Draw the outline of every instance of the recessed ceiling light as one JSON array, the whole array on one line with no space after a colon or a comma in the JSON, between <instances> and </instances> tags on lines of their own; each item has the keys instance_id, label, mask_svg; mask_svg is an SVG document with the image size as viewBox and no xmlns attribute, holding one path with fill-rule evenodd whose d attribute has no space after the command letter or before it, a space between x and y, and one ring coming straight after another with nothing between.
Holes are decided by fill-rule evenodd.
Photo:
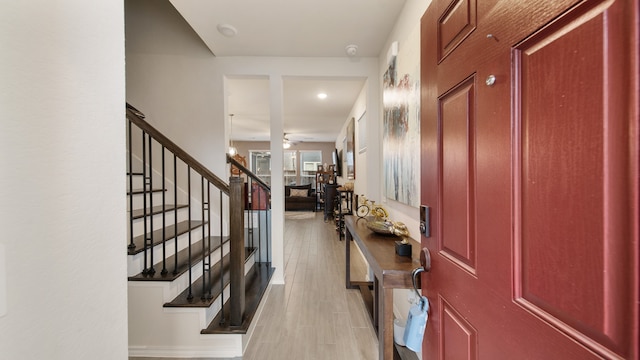
<instances>
[{"instance_id":1,"label":"recessed ceiling light","mask_svg":"<svg viewBox=\"0 0 640 360\"><path fill-rule=\"evenodd\" d=\"M217 26L217 30L223 35L227 37L234 37L237 33L237 32L236 28L231 25L227 24L218 24Z\"/></svg>"},{"instance_id":2,"label":"recessed ceiling light","mask_svg":"<svg viewBox=\"0 0 640 360\"><path fill-rule=\"evenodd\" d=\"M325 93L318 93L317 96L319 99L325 99L327 98L327 94Z\"/></svg>"}]
</instances>

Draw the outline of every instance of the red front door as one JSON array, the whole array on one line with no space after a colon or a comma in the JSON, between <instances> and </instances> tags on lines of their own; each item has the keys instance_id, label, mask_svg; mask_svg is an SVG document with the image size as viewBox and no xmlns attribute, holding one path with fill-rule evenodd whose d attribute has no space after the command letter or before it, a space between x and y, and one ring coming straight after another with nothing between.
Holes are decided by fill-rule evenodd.
<instances>
[{"instance_id":1,"label":"red front door","mask_svg":"<svg viewBox=\"0 0 640 360\"><path fill-rule=\"evenodd\" d=\"M422 204L431 207L431 238L422 237L422 245L431 251L432 271L422 277L424 292L432 306L423 349L423 359L638 359L639 315L639 223L638 0L585 1L459 0L433 0L422 21L421 42L422 120Z\"/></svg>"}]
</instances>

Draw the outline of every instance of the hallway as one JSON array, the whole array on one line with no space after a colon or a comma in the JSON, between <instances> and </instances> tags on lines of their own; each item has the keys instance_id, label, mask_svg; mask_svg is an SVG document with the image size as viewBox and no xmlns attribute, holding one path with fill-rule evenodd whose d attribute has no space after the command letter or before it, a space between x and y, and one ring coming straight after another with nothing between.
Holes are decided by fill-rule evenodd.
<instances>
[{"instance_id":1,"label":"hallway","mask_svg":"<svg viewBox=\"0 0 640 360\"><path fill-rule=\"evenodd\" d=\"M378 343L359 291L345 289L344 256L345 256L344 241L339 241L333 222L324 223L322 213L317 213L294 213L290 216L285 215L285 285L273 285L261 315L257 321L256 328L243 358L249 360L314 359L340 360L378 359ZM361 278L365 271L362 267L359 271Z\"/></svg>"}]
</instances>

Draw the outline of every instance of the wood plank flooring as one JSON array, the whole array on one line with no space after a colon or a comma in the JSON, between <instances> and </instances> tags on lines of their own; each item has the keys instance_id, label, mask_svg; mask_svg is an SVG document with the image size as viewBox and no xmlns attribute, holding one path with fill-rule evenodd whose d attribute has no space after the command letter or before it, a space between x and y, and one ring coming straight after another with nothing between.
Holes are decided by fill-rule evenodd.
<instances>
[{"instance_id":1,"label":"wood plank flooring","mask_svg":"<svg viewBox=\"0 0 640 360\"><path fill-rule=\"evenodd\" d=\"M242 360L281 360L285 359L308 360L366 360L378 358L378 342L359 290L345 289L345 243L339 239L333 222L324 223L322 212L285 216L284 244L285 260L285 285L273 285L262 312L257 321L255 331ZM356 258L352 258L352 279L365 279L366 267ZM351 254L357 253L353 246Z\"/></svg>"},{"instance_id":2,"label":"wood plank flooring","mask_svg":"<svg viewBox=\"0 0 640 360\"><path fill-rule=\"evenodd\" d=\"M243 358L247 360L286 359L332 360L336 359L378 359L378 343L363 301L358 290L349 290L345 288L345 258L344 241L339 241L333 222L324 223L322 213L316 213L312 219L295 219L285 216L285 285L274 285L256 325L256 329ZM365 268L361 265L351 276L364 278Z\"/></svg>"}]
</instances>

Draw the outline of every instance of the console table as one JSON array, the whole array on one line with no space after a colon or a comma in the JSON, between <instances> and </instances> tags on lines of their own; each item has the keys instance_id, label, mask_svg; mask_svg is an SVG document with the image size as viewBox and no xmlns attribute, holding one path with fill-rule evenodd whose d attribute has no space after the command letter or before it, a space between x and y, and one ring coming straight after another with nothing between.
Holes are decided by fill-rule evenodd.
<instances>
[{"instance_id":1,"label":"console table","mask_svg":"<svg viewBox=\"0 0 640 360\"><path fill-rule=\"evenodd\" d=\"M412 270L420 266L420 244L412 240L412 258L395 255L395 241L399 237L379 235L366 228L366 219L349 215L345 218L346 232L346 288L360 289L366 302L366 298L371 296L364 291L368 283L352 281L350 271L350 251L351 239L359 247L374 274L373 289L373 303L370 309L374 326L378 334L380 359L389 360L393 359L394 350L393 329L393 289L397 288L412 289Z\"/></svg>"}]
</instances>

